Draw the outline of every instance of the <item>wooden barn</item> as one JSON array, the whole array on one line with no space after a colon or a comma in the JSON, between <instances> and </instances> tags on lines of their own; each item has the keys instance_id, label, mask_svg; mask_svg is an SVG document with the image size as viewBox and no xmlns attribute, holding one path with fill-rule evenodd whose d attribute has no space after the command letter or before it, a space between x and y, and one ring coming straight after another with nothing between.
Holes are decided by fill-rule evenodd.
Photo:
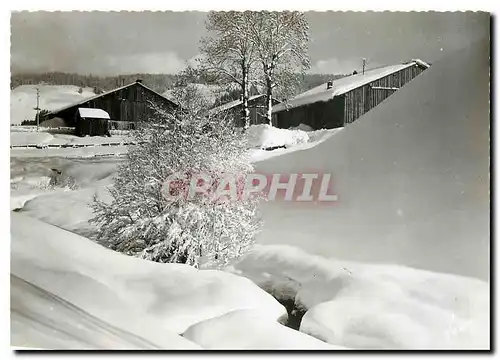
<instances>
[{"instance_id":1,"label":"wooden barn","mask_svg":"<svg viewBox=\"0 0 500 360\"><path fill-rule=\"evenodd\" d=\"M302 123L310 126L315 129L327 129L343 127L357 119L379 104L430 66L421 60L413 60L405 63L368 70L363 73L355 74L331 81L307 91L289 100L287 105L283 103L273 107L273 125L282 128L296 127Z\"/></svg>"},{"instance_id":2,"label":"wooden barn","mask_svg":"<svg viewBox=\"0 0 500 360\"><path fill-rule=\"evenodd\" d=\"M262 124L267 122L265 114L267 109L266 104L266 95L262 94L250 96L248 101L248 105L250 113L250 125ZM245 126L242 118L243 100L236 100L211 109L208 113L208 115L213 116L217 114L223 114L235 120L235 126L241 127ZM279 101L273 98L273 105L279 104Z\"/></svg>"},{"instance_id":3,"label":"wooden barn","mask_svg":"<svg viewBox=\"0 0 500 360\"><path fill-rule=\"evenodd\" d=\"M179 107L177 104L167 98L144 85L139 79L135 82L92 97L50 112L43 117L40 121L45 121L56 118L60 119L67 127L77 127L77 122L83 118L79 114L79 110L86 108L104 110L109 116L108 124L111 129L133 129L137 123L147 121L154 114L154 110L151 104L165 110L173 110Z\"/></svg>"}]
</instances>

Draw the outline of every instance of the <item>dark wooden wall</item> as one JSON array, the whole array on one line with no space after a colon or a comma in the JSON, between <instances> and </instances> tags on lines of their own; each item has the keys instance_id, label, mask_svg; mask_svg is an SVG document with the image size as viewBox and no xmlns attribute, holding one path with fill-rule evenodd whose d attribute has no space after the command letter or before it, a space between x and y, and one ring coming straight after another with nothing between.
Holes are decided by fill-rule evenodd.
<instances>
[{"instance_id":1,"label":"dark wooden wall","mask_svg":"<svg viewBox=\"0 0 500 360\"><path fill-rule=\"evenodd\" d=\"M267 101L265 96L249 101L250 121L250 125L254 125L267 123L266 115L267 107L266 101ZM242 105L238 105L228 110L229 114L234 121L237 127L244 127L244 122L242 118ZM273 99L273 105L277 105L278 101Z\"/></svg>"},{"instance_id":2,"label":"dark wooden wall","mask_svg":"<svg viewBox=\"0 0 500 360\"><path fill-rule=\"evenodd\" d=\"M170 110L176 107L174 103L138 84L134 84L130 86L110 93L78 105L74 106L52 115L62 118L68 122L68 126L75 126L74 121L78 108L98 108L106 111L110 116L111 120L115 121L138 122L146 121L154 115L154 111L149 102L150 101L161 108L166 110Z\"/></svg>"},{"instance_id":3,"label":"dark wooden wall","mask_svg":"<svg viewBox=\"0 0 500 360\"><path fill-rule=\"evenodd\" d=\"M344 101L343 95L326 102L318 102L278 112L273 115L275 124L274 125L280 128L285 128L296 127L302 123L310 126L315 129L319 129L323 128L330 129L344 126L343 125Z\"/></svg>"},{"instance_id":4,"label":"dark wooden wall","mask_svg":"<svg viewBox=\"0 0 500 360\"><path fill-rule=\"evenodd\" d=\"M372 87L400 88L421 73L423 69L415 65L394 73L385 77L379 79L363 86L350 91L345 94L345 101L344 124L349 124L379 104L391 95L398 90L374 89Z\"/></svg>"},{"instance_id":5,"label":"dark wooden wall","mask_svg":"<svg viewBox=\"0 0 500 360\"><path fill-rule=\"evenodd\" d=\"M77 113L76 120L75 131L75 135L80 136L104 136L109 135L108 127L109 127L107 119L93 118L81 118Z\"/></svg>"}]
</instances>

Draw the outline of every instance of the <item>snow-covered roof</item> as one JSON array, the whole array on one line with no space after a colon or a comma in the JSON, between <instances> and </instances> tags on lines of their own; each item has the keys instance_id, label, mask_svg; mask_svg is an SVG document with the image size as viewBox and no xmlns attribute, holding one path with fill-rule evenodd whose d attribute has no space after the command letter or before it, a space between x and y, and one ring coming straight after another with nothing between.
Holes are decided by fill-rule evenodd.
<instances>
[{"instance_id":1,"label":"snow-covered roof","mask_svg":"<svg viewBox=\"0 0 500 360\"><path fill-rule=\"evenodd\" d=\"M208 115L214 115L221 112L228 110L242 104L242 100L236 100L232 101L216 107L208 111ZM259 95L250 96L248 100L251 101L266 96L263 94L257 94Z\"/></svg>"},{"instance_id":2,"label":"snow-covered roof","mask_svg":"<svg viewBox=\"0 0 500 360\"><path fill-rule=\"evenodd\" d=\"M82 118L91 118L106 119L110 119L110 118L109 114L105 111L101 109L95 108L78 108L79 113Z\"/></svg>"},{"instance_id":3,"label":"snow-covered roof","mask_svg":"<svg viewBox=\"0 0 500 360\"><path fill-rule=\"evenodd\" d=\"M327 101L333 99L333 97L344 94L350 91L391 74L412 66L430 67L427 63L417 59L403 64L399 64L382 67L365 71L365 74L357 74L348 76L334 80L330 89L327 88L327 82L296 96L288 101L288 108L292 108L307 104L323 101ZM273 107L273 112L278 112L288 109L284 102Z\"/></svg>"},{"instance_id":4,"label":"snow-covered roof","mask_svg":"<svg viewBox=\"0 0 500 360\"><path fill-rule=\"evenodd\" d=\"M416 63L418 65L422 67L429 68L430 66L430 64L420 59L412 59L411 61Z\"/></svg>"}]
</instances>

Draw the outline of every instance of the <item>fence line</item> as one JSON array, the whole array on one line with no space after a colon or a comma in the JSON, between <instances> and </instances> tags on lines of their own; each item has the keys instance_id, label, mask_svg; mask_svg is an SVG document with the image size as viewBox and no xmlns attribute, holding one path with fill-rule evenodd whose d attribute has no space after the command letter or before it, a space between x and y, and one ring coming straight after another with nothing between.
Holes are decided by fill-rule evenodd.
<instances>
[{"instance_id":1,"label":"fence line","mask_svg":"<svg viewBox=\"0 0 500 360\"><path fill-rule=\"evenodd\" d=\"M113 142L111 143L89 144L37 144L15 145L10 145L10 149L33 148L41 149L48 148L54 148L58 149L65 148L75 148L98 147L111 147L122 146L137 145L143 142Z\"/></svg>"}]
</instances>

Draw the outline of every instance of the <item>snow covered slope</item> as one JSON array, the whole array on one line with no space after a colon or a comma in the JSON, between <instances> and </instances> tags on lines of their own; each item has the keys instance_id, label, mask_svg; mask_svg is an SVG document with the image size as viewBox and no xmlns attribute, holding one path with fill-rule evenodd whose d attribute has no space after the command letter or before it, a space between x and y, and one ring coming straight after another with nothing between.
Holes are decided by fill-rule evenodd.
<instances>
[{"instance_id":1,"label":"snow covered slope","mask_svg":"<svg viewBox=\"0 0 500 360\"><path fill-rule=\"evenodd\" d=\"M25 120L35 120L36 116L36 109L37 101L36 88L40 88L40 94L39 105L40 109L51 110L55 110L62 107L95 95L92 88L83 88L81 95L78 91L79 87L71 85L21 85L11 91L10 105L11 117L10 124L19 124Z\"/></svg>"},{"instance_id":2,"label":"snow covered slope","mask_svg":"<svg viewBox=\"0 0 500 360\"><path fill-rule=\"evenodd\" d=\"M101 349L132 350L151 349L160 349L167 347L171 349L188 350L200 348L195 344L176 334L164 330L161 338L156 338L159 342L155 343L110 325L99 319L94 317L61 298L15 276L11 275L10 285L11 317L11 345L28 348L62 350Z\"/></svg>"},{"instance_id":3,"label":"snow covered slope","mask_svg":"<svg viewBox=\"0 0 500 360\"><path fill-rule=\"evenodd\" d=\"M489 41L485 39L438 62L374 109L332 137L309 149L285 154L257 163L257 170L266 173L282 173L314 171L332 173L334 193L339 196L335 205L268 202L261 204L266 226L260 240L262 244L283 243L302 247L308 251L346 259L402 264L434 271L453 273L488 279L489 269Z\"/></svg>"},{"instance_id":4,"label":"snow covered slope","mask_svg":"<svg viewBox=\"0 0 500 360\"><path fill-rule=\"evenodd\" d=\"M178 264L160 264L128 256L106 249L90 240L29 217L12 212L11 223L11 274L61 298L91 315L121 330L132 333L155 344L165 344L164 334L181 333L193 324L240 309L254 309L267 318L277 320L286 316L286 310L270 295L260 289L248 279L220 271L200 271L190 266ZM66 320L59 318L54 320L58 322Z\"/></svg>"}]
</instances>

